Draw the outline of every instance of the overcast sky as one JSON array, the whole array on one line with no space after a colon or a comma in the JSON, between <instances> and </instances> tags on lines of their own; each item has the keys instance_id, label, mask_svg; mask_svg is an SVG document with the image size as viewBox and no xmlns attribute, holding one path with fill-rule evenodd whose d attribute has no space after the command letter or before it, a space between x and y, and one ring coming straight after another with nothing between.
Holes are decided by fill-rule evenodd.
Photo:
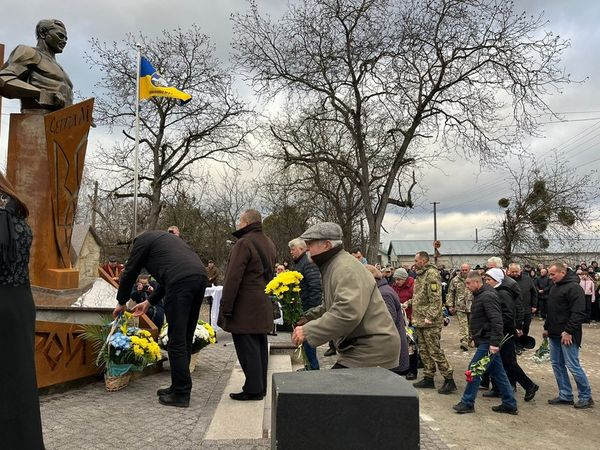
<instances>
[{"instance_id":1,"label":"overcast sky","mask_svg":"<svg viewBox=\"0 0 600 450\"><path fill-rule=\"evenodd\" d=\"M228 61L232 35L229 17L231 13L246 10L246 0L172 0L168 2L152 0L86 2L67 0L51 3L38 0L18 1L4 0L2 4L2 25L0 29L0 42L5 44L5 57L18 44L35 45L35 24L41 18L56 18L65 22L69 37L68 46L58 59L69 74L76 88L84 96L91 94L97 75L82 58L90 38L95 37L108 42L121 40L127 32L157 35L162 29L185 28L196 22L216 45L217 53L222 61ZM597 57L600 40L600 3L596 0L518 0L517 9L537 14L543 10L553 32L572 41L562 61L566 71L576 79L586 79L585 83L566 86L562 95L549 98L547 102L569 122L558 122L549 116L541 138L530 139L526 144L537 158L547 157L555 149L568 158L571 165L582 171L600 169L600 156L597 150L600 144L600 63ZM382 240L399 239L431 239L433 234L433 220L431 202L438 201L438 239L474 239L476 227L485 238L485 229L498 214L497 200L500 196L509 195L510 187L504 180L501 171L481 171L478 162L456 158L455 162L444 162L443 167L428 169L420 184L422 190L417 207L405 215L389 214L383 224L389 233L382 233ZM0 168L5 168L8 127L8 115L19 110L19 102L3 99L0 135ZM260 9L277 17L287 6L287 0L257 0ZM92 133L88 150L93 153L94 141L107 138L104 130L96 128ZM250 88L239 86L240 91L249 95ZM516 158L511 158L506 165L518 165Z\"/></svg>"}]
</instances>

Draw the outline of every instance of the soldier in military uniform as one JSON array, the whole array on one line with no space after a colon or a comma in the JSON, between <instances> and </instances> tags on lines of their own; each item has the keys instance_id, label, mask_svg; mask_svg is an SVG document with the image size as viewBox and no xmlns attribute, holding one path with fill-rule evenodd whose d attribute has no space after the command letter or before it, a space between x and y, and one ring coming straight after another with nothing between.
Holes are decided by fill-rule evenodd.
<instances>
[{"instance_id":1,"label":"soldier in military uniform","mask_svg":"<svg viewBox=\"0 0 600 450\"><path fill-rule=\"evenodd\" d=\"M460 348L464 351L468 351L472 341L469 324L471 307L473 296L470 290L466 288L465 282L467 275L471 269L469 264L461 264L460 273L451 280L448 292L448 296L446 304L449 306L451 314L455 314L458 320L460 341Z\"/></svg>"},{"instance_id":2,"label":"soldier in military uniform","mask_svg":"<svg viewBox=\"0 0 600 450\"><path fill-rule=\"evenodd\" d=\"M440 346L441 331L443 324L441 289L441 279L438 269L429 262L429 254L422 250L415 255L416 276L412 301L413 313L412 317L419 344L419 350L424 367L422 380L413 385L418 388L435 388L434 381L436 366L444 377L445 381L442 387L437 392L441 394L449 394L457 389L456 385L453 379L453 370Z\"/></svg>"}]
</instances>

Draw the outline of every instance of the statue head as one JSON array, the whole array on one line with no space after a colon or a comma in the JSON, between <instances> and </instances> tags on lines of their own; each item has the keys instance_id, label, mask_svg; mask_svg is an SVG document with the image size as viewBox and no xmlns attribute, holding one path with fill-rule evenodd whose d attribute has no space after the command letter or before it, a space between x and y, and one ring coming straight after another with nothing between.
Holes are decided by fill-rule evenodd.
<instances>
[{"instance_id":1,"label":"statue head","mask_svg":"<svg viewBox=\"0 0 600 450\"><path fill-rule=\"evenodd\" d=\"M67 42L67 32L64 23L55 19L45 19L39 21L36 27L36 36L38 40L38 45L43 42L49 51L50 50L54 54L62 52Z\"/></svg>"}]
</instances>

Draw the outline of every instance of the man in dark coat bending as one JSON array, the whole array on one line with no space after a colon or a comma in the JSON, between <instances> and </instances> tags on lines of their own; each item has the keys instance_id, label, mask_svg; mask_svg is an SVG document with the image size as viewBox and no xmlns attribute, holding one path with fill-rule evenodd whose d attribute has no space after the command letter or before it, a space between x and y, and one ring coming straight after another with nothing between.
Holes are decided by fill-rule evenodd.
<instances>
[{"instance_id":1,"label":"man in dark coat bending","mask_svg":"<svg viewBox=\"0 0 600 450\"><path fill-rule=\"evenodd\" d=\"M268 361L267 334L273 327L273 312L271 303L265 291L266 284L272 279L276 256L275 244L262 231L262 218L258 211L249 208L241 214L237 228L233 234L238 240L231 250L223 284L223 290L220 308L219 326L232 334L237 356L246 378L242 391L238 393L230 393L230 397L235 400L262 400L266 394Z\"/></svg>"},{"instance_id":2,"label":"man in dark coat bending","mask_svg":"<svg viewBox=\"0 0 600 450\"><path fill-rule=\"evenodd\" d=\"M157 391L160 403L169 406L188 407L192 384L189 369L193 337L207 281L207 273L199 257L190 246L177 236L168 232L155 230L142 233L134 240L132 249L121 279L117 296L118 303L113 312L114 317L125 310L125 305L129 299L131 290L140 271L144 268L158 281L159 287L150 295L149 299L137 305L134 309L134 315L144 314L151 305L156 305L164 296L165 300L164 307L169 325L168 332L168 352L171 369L171 386Z\"/></svg>"}]
</instances>

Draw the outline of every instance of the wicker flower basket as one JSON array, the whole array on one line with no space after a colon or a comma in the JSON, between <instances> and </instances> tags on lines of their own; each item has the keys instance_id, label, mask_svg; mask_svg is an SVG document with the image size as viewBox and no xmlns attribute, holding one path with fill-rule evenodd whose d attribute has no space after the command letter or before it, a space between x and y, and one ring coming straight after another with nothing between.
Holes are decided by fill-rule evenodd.
<instances>
[{"instance_id":1,"label":"wicker flower basket","mask_svg":"<svg viewBox=\"0 0 600 450\"><path fill-rule=\"evenodd\" d=\"M197 353L192 353L191 356L189 368L190 373L194 372L195 368L199 361L199 358L200 352L195 352Z\"/></svg>"},{"instance_id":2,"label":"wicker flower basket","mask_svg":"<svg viewBox=\"0 0 600 450\"><path fill-rule=\"evenodd\" d=\"M104 375L106 390L110 392L115 392L120 390L126 387L129 383L132 374L128 372L124 374L117 376L110 376L105 373Z\"/></svg>"}]
</instances>

